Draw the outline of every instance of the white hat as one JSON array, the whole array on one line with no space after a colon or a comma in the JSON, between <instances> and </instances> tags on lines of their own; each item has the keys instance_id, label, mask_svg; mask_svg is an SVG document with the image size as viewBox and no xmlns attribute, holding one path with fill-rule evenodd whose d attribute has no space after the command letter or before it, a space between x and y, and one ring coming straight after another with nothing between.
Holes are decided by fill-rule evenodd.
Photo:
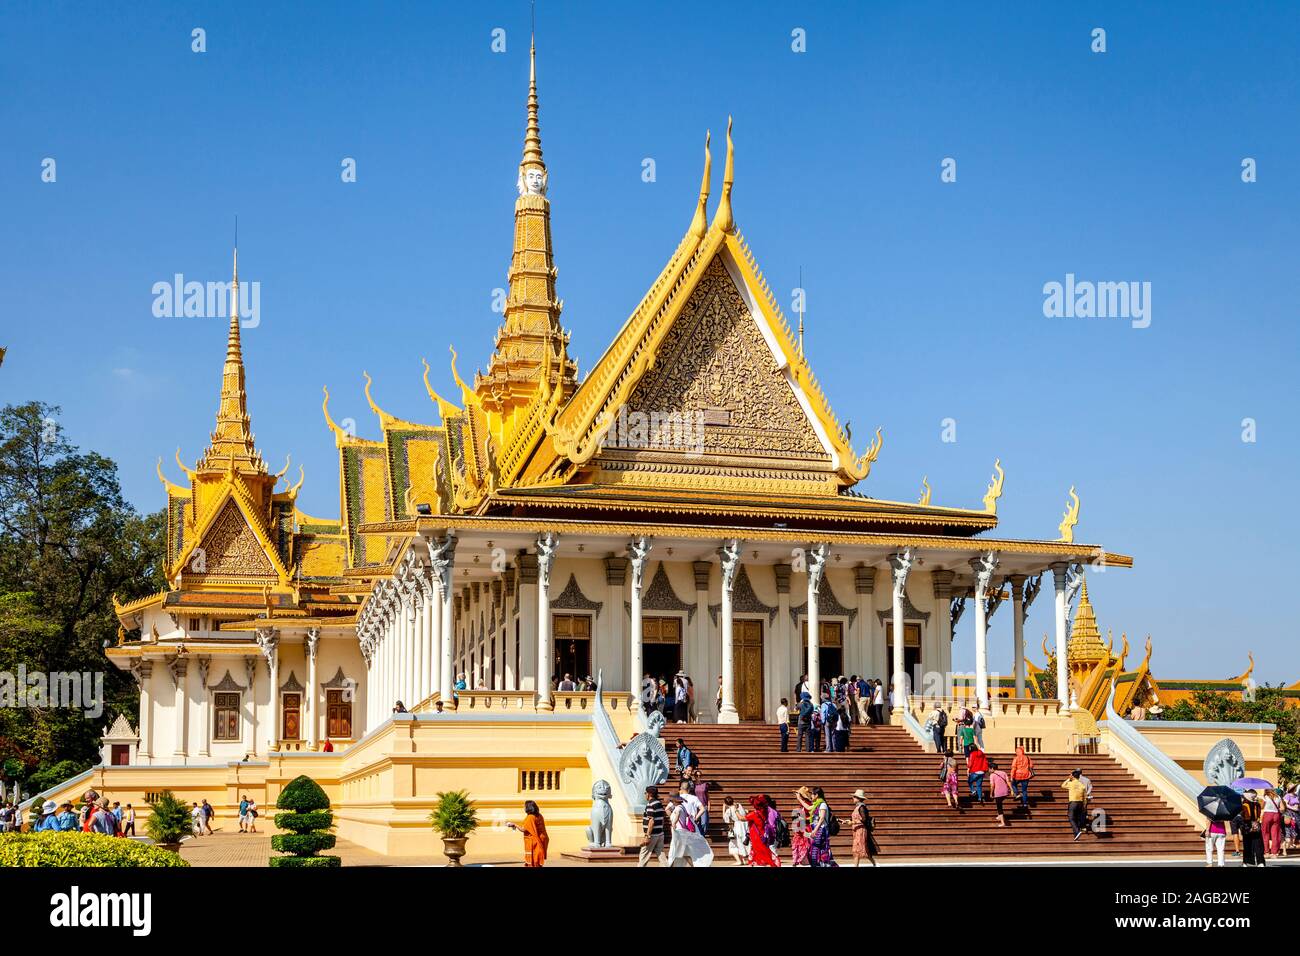
<instances>
[{"instance_id":1,"label":"white hat","mask_svg":"<svg viewBox=\"0 0 1300 956\"><path fill-rule=\"evenodd\" d=\"M42 807L42 813L49 814L55 813L57 809L57 803L53 800L47 800Z\"/></svg>"}]
</instances>

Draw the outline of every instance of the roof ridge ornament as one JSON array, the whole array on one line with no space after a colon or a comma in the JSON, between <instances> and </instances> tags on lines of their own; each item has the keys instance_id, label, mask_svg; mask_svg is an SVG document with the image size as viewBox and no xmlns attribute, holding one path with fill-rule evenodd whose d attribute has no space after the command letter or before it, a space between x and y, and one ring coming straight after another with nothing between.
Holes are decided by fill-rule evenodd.
<instances>
[{"instance_id":1,"label":"roof ridge ornament","mask_svg":"<svg viewBox=\"0 0 1300 956\"><path fill-rule=\"evenodd\" d=\"M735 233L735 222L731 202L731 195L734 182L734 145L732 137L733 118L729 115L727 130L727 150L725 163L722 196L711 227L725 233Z\"/></svg>"},{"instance_id":2,"label":"roof ridge ornament","mask_svg":"<svg viewBox=\"0 0 1300 956\"><path fill-rule=\"evenodd\" d=\"M711 158L710 143L711 131L706 130L704 167L697 207L689 230L689 234L701 239L706 235L708 226L707 209L711 176Z\"/></svg>"},{"instance_id":3,"label":"roof ridge ornament","mask_svg":"<svg viewBox=\"0 0 1300 956\"><path fill-rule=\"evenodd\" d=\"M1000 458L996 458L994 466L994 474L983 498L983 505L985 513L996 515L997 509L997 501L1001 497L1005 479L1005 472L1000 463Z\"/></svg>"},{"instance_id":4,"label":"roof ridge ornament","mask_svg":"<svg viewBox=\"0 0 1300 956\"><path fill-rule=\"evenodd\" d=\"M1080 507L1080 500L1073 484L1068 493L1073 502L1068 504L1063 514L1063 518L1058 528L1060 535L1058 541L1065 543L1074 543L1074 528L1078 522Z\"/></svg>"}]
</instances>

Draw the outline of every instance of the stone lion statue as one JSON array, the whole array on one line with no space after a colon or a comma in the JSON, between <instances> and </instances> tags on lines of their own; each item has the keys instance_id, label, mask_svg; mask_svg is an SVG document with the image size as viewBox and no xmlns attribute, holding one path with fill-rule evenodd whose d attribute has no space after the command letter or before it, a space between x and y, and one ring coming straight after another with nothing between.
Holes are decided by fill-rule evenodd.
<instances>
[{"instance_id":1,"label":"stone lion statue","mask_svg":"<svg viewBox=\"0 0 1300 956\"><path fill-rule=\"evenodd\" d=\"M594 782L591 793L593 804L591 815L591 825L586 831L589 846L593 848L604 848L612 846L612 832L613 812L609 801L612 795L611 785L603 779Z\"/></svg>"}]
</instances>

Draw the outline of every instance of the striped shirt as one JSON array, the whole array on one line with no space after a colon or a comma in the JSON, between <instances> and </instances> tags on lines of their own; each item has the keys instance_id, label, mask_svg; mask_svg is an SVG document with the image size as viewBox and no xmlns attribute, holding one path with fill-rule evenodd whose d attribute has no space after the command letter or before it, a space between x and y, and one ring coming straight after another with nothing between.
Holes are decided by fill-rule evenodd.
<instances>
[{"instance_id":1,"label":"striped shirt","mask_svg":"<svg viewBox=\"0 0 1300 956\"><path fill-rule=\"evenodd\" d=\"M645 825L645 835L650 836L664 833L664 823L665 811L661 800L655 799L647 802L643 817Z\"/></svg>"}]
</instances>

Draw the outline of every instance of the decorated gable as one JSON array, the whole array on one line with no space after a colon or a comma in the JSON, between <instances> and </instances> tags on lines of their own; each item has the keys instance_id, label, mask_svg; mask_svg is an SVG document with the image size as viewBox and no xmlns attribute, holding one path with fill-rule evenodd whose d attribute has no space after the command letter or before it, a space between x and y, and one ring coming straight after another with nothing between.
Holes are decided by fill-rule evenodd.
<instances>
[{"instance_id":1,"label":"decorated gable","mask_svg":"<svg viewBox=\"0 0 1300 956\"><path fill-rule=\"evenodd\" d=\"M191 554L184 569L185 573L202 575L206 577L278 577L276 570L253 529L234 500L227 501L204 535L199 548Z\"/></svg>"}]
</instances>

